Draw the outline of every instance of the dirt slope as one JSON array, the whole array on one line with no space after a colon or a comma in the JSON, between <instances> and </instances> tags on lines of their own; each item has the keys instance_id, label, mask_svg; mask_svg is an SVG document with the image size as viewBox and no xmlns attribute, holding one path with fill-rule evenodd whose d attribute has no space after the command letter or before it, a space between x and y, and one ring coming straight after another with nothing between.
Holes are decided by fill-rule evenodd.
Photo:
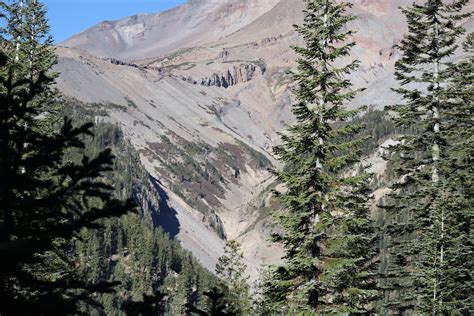
<instances>
[{"instance_id":1,"label":"dirt slope","mask_svg":"<svg viewBox=\"0 0 474 316\"><path fill-rule=\"evenodd\" d=\"M258 266L263 262L276 262L282 251L265 240L272 228L267 217L274 206L268 196L273 180L266 168L278 166L270 149L280 141L277 134L292 118L289 109L292 99L288 70L294 69L296 57L290 46L302 44L291 25L301 23L302 0L195 0L177 8L163 13L136 16L113 22L104 22L68 40L58 47L59 63L55 69L61 72L57 86L66 95L94 105L105 113L97 119L118 123L140 154L149 173L161 182L169 194L169 203L176 211L176 219L182 224L177 238L207 266L212 267L221 251L223 244L217 234L224 234L229 238L237 238L242 242L252 277L256 278ZM400 101L390 88L395 86L393 67L398 55L394 48L406 28L403 17L397 7L409 4L413 0L355 0L351 11L357 18L350 27L356 30L354 56L361 61L361 67L350 77L355 86L367 88L349 106L372 105L378 108ZM469 31L473 29L473 18L465 23Z\"/></svg>"}]
</instances>

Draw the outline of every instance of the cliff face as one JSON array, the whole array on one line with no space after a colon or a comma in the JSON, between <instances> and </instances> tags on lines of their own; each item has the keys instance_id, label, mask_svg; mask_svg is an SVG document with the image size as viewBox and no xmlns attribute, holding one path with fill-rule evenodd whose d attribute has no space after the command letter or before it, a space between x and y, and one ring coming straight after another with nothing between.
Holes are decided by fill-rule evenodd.
<instances>
[{"instance_id":1,"label":"cliff face","mask_svg":"<svg viewBox=\"0 0 474 316\"><path fill-rule=\"evenodd\" d=\"M250 81L257 75L264 75L266 69L264 64L257 65L256 63L247 63L245 64L235 65L223 72L215 73L208 77L206 77L196 80L189 76L181 76L182 80L188 83L194 84L198 84L204 86L210 87L212 86L225 88Z\"/></svg>"},{"instance_id":2,"label":"cliff face","mask_svg":"<svg viewBox=\"0 0 474 316\"><path fill-rule=\"evenodd\" d=\"M104 117L98 118L119 124L132 144L141 154L141 158L148 172L160 182L169 197L169 203L175 210L174 215L181 224L177 238L211 269L224 244L218 234L241 240L253 278L260 263L277 261L281 252L277 246L268 243L266 237L272 229L268 219L269 210L277 208L270 196L273 179L267 168L279 166L272 155L272 147L280 141L277 132L292 120L289 109L292 99L289 71L295 67L296 55L290 46L302 44L291 25L302 23L303 0L195 0L164 13L134 16L120 21L102 23L70 39L58 47L59 63L56 70L61 71L57 86L63 93L104 110ZM361 61L360 69L349 77L357 88L367 88L348 106L371 105L379 108L400 101L390 89L396 85L393 75L393 64L399 56L394 48L406 28L398 7L410 4L412 0L383 1L375 0L356 0L351 11L357 18L351 26L355 31L353 56ZM473 30L473 19L465 22L466 28Z\"/></svg>"}]
</instances>

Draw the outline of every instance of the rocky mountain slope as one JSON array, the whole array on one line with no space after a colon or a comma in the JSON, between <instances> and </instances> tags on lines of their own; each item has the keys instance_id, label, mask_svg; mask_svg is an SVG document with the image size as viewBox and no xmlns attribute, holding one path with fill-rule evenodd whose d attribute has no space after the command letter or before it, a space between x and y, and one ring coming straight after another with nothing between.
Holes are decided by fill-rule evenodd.
<instances>
[{"instance_id":1,"label":"rocky mountain slope","mask_svg":"<svg viewBox=\"0 0 474 316\"><path fill-rule=\"evenodd\" d=\"M178 222L176 237L211 269L222 250L222 237L237 238L242 242L253 278L260 263L277 261L281 252L278 247L267 242L266 237L271 229L268 219L269 210L276 207L269 193L274 184L267 168L278 167L270 149L280 140L277 134L290 120L291 88L288 73L295 65L296 56L290 47L301 42L291 26L302 21L302 0L191 0L186 4L159 14L134 16L120 21L101 23L66 41L57 48L59 63L56 70L61 72L58 82L59 89L66 95L103 109L103 115L96 119L118 123L139 153L150 175L157 179L167 194L172 220ZM366 88L349 107L364 104L380 107L399 101L389 88L394 86L393 65L398 56L394 47L405 30L403 17L397 7L410 4L413 0L354 0L351 11L358 18L351 25L356 30L354 56L361 61L360 69L350 77L356 86ZM465 25L472 30L473 23L470 19Z\"/></svg>"},{"instance_id":2,"label":"rocky mountain slope","mask_svg":"<svg viewBox=\"0 0 474 316\"><path fill-rule=\"evenodd\" d=\"M65 41L62 45L80 48L101 57L113 57L129 59L139 59L147 57L154 57L175 51L185 47L192 47L213 41L238 30L242 27L255 20L274 6L279 0L189 0L187 3L176 8L162 13L135 15L119 21L105 21Z\"/></svg>"}]
</instances>

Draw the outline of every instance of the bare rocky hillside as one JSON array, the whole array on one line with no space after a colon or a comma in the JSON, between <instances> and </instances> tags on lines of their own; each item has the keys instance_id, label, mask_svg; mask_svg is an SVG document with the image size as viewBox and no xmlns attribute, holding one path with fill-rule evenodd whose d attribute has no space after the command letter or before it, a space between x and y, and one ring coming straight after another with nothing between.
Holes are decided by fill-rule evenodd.
<instances>
[{"instance_id":1,"label":"bare rocky hillside","mask_svg":"<svg viewBox=\"0 0 474 316\"><path fill-rule=\"evenodd\" d=\"M302 21L303 0L191 0L186 4L162 13L135 16L118 21L101 23L58 45L59 63L56 70L61 71L57 85L64 94L103 110L103 116L96 118L119 124L135 148L140 152L143 163L165 192L171 216L177 223L177 238L211 269L222 252L222 236L237 238L242 242L252 275L256 276L259 264L277 261L282 251L265 241L271 228L267 215L277 206L269 194L274 185L268 168L278 167L270 149L280 140L277 134L290 120L291 89L288 72L295 66L296 57L290 46L299 44L300 40L291 26ZM354 0L351 11L358 18L351 25L356 32L354 54L361 62L360 68L351 78L356 87L366 88L350 106L366 104L379 107L399 101L390 88L394 86L393 67L398 56L394 47L405 30L404 20L397 7L410 4L413 0ZM465 26L472 30L474 24L470 19Z\"/></svg>"},{"instance_id":2,"label":"bare rocky hillside","mask_svg":"<svg viewBox=\"0 0 474 316\"><path fill-rule=\"evenodd\" d=\"M72 47L80 48L101 57L115 57L127 59L138 59L146 57L154 57L175 51L180 48L197 46L216 40L239 29L255 20L274 6L280 0L189 0L187 3L169 11L153 14L141 14L117 21L105 21L65 41L62 45Z\"/></svg>"}]
</instances>

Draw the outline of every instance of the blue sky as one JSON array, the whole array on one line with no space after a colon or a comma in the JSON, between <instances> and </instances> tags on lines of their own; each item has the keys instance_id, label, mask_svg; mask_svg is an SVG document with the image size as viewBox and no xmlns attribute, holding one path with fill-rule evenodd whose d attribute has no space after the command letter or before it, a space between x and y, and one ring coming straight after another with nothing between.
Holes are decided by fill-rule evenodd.
<instances>
[{"instance_id":1,"label":"blue sky","mask_svg":"<svg viewBox=\"0 0 474 316\"><path fill-rule=\"evenodd\" d=\"M51 32L56 42L60 42L81 31L104 20L114 20L129 16L138 13L151 13L163 11L169 9L186 2L186 0L41 0L48 7L48 16L51 28Z\"/></svg>"}]
</instances>

